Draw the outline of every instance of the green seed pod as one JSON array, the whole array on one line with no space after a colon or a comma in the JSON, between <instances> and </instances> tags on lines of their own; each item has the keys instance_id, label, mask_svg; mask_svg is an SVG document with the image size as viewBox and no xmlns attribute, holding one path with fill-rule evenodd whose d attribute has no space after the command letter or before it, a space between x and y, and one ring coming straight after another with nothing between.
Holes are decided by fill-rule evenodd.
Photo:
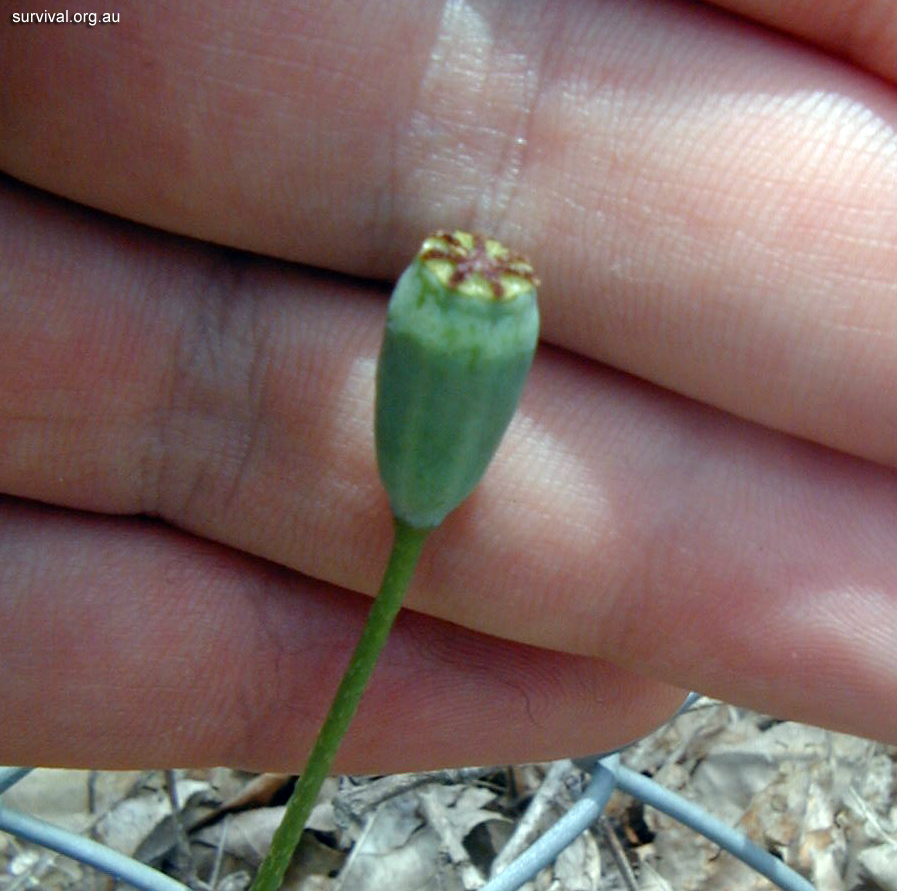
<instances>
[{"instance_id":1,"label":"green seed pod","mask_svg":"<svg viewBox=\"0 0 897 891\"><path fill-rule=\"evenodd\" d=\"M375 432L378 466L395 517L418 528L435 527L471 493L483 475L516 409L537 343L539 320L536 298L537 280L528 261L489 238L458 231L437 233L426 239L414 260L400 278L391 297L377 371Z\"/></svg>"}]
</instances>

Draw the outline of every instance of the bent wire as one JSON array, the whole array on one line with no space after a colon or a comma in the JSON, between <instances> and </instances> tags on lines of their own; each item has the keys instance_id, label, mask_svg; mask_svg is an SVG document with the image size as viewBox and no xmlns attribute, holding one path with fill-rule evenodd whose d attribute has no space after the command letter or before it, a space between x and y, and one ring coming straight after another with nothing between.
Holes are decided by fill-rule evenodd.
<instances>
[{"instance_id":1,"label":"bent wire","mask_svg":"<svg viewBox=\"0 0 897 891\"><path fill-rule=\"evenodd\" d=\"M528 849L502 872L483 887L482 891L513 891L534 878L541 869L547 866L601 814L614 788L618 788L700 833L786 891L815 891L814 886L780 860L750 841L744 834L728 826L693 803L646 777L619 764L619 754L615 754L595 761L592 781L576 804Z\"/></svg>"},{"instance_id":2,"label":"bent wire","mask_svg":"<svg viewBox=\"0 0 897 891\"><path fill-rule=\"evenodd\" d=\"M609 769L596 771L590 784L580 799L571 807L569 811L498 875L484 885L481 891L514 891L531 879L542 869L553 863L560 853L567 847L600 816L616 785L615 773ZM612 764L619 761L619 755L615 754L605 759Z\"/></svg>"},{"instance_id":3,"label":"bent wire","mask_svg":"<svg viewBox=\"0 0 897 891\"><path fill-rule=\"evenodd\" d=\"M780 860L750 841L744 834L724 823L698 806L647 777L620 764L619 751L595 758L592 780L580 799L549 829L503 871L484 885L481 891L515 891L548 865L600 816L615 788L642 800L646 804L665 813L704 836L786 891L814 891L814 886ZM42 845L116 877L142 891L188 891L186 886L131 858L84 837L4 807L0 801L0 829ZM0 768L0 794L26 775L30 768ZM700 697L692 692L677 712L677 717Z\"/></svg>"},{"instance_id":4,"label":"bent wire","mask_svg":"<svg viewBox=\"0 0 897 891\"><path fill-rule=\"evenodd\" d=\"M814 891L814 886L780 860L748 839L744 834L725 824L695 804L645 776L628 768L618 765L616 769L616 781L619 788L703 835L773 882L786 891Z\"/></svg>"},{"instance_id":5,"label":"bent wire","mask_svg":"<svg viewBox=\"0 0 897 891\"><path fill-rule=\"evenodd\" d=\"M162 873L120 852L85 837L9 808L0 802L0 830L4 831L62 854L110 875L142 891L190 891L187 887ZM16 779L20 779L29 770L24 768L5 768L0 774L0 783L7 781L14 771L20 774ZM14 780L2 788L8 788Z\"/></svg>"}]
</instances>

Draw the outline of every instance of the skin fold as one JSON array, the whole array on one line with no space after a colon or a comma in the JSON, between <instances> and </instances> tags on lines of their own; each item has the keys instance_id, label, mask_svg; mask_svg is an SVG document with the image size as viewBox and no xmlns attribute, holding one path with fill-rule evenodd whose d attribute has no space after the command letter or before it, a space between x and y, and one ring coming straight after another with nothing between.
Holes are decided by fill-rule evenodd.
<instances>
[{"instance_id":1,"label":"skin fold","mask_svg":"<svg viewBox=\"0 0 897 891\"><path fill-rule=\"evenodd\" d=\"M488 231L531 258L539 275L543 339L517 415L480 489L431 537L410 595L337 766L356 773L528 760L601 751L645 732L671 714L688 688L784 716L897 743L897 474L897 235L897 13L886 4L606 2L270 3L122 6L119 26L4 25L0 30L0 398L0 690L0 762L119 767L225 763L284 770L301 767L390 550L389 508L377 476L372 433L373 372L390 286L427 232L446 226Z\"/></svg>"}]
</instances>

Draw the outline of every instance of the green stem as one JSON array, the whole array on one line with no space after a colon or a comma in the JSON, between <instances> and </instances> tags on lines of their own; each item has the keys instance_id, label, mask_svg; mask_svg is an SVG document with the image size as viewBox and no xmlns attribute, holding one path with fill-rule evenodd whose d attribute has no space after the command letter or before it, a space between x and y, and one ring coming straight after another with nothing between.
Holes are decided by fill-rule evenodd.
<instances>
[{"instance_id":1,"label":"green stem","mask_svg":"<svg viewBox=\"0 0 897 891\"><path fill-rule=\"evenodd\" d=\"M372 606L366 623L302 774L288 802L282 822L274 834L270 848L249 891L278 891L285 873L336 753L355 712L400 608L430 528L416 528L394 518L394 539L391 553L378 595Z\"/></svg>"}]
</instances>

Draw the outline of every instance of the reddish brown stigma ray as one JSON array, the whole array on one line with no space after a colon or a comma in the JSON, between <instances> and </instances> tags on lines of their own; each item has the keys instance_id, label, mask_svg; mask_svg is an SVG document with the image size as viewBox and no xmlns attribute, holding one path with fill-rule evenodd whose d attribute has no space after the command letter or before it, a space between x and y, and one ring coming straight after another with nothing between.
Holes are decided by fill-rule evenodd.
<instances>
[{"instance_id":1,"label":"reddish brown stigma ray","mask_svg":"<svg viewBox=\"0 0 897 891\"><path fill-rule=\"evenodd\" d=\"M506 296L506 286L508 277L524 282L534 289L539 283L529 262L523 255L506 249L498 242L479 233L460 233L441 230L426 240L438 243L425 248L419 255L421 261L425 262L433 260L444 261L452 266L452 271L448 279L448 285L455 289L477 278L486 283L494 299L501 300Z\"/></svg>"}]
</instances>

